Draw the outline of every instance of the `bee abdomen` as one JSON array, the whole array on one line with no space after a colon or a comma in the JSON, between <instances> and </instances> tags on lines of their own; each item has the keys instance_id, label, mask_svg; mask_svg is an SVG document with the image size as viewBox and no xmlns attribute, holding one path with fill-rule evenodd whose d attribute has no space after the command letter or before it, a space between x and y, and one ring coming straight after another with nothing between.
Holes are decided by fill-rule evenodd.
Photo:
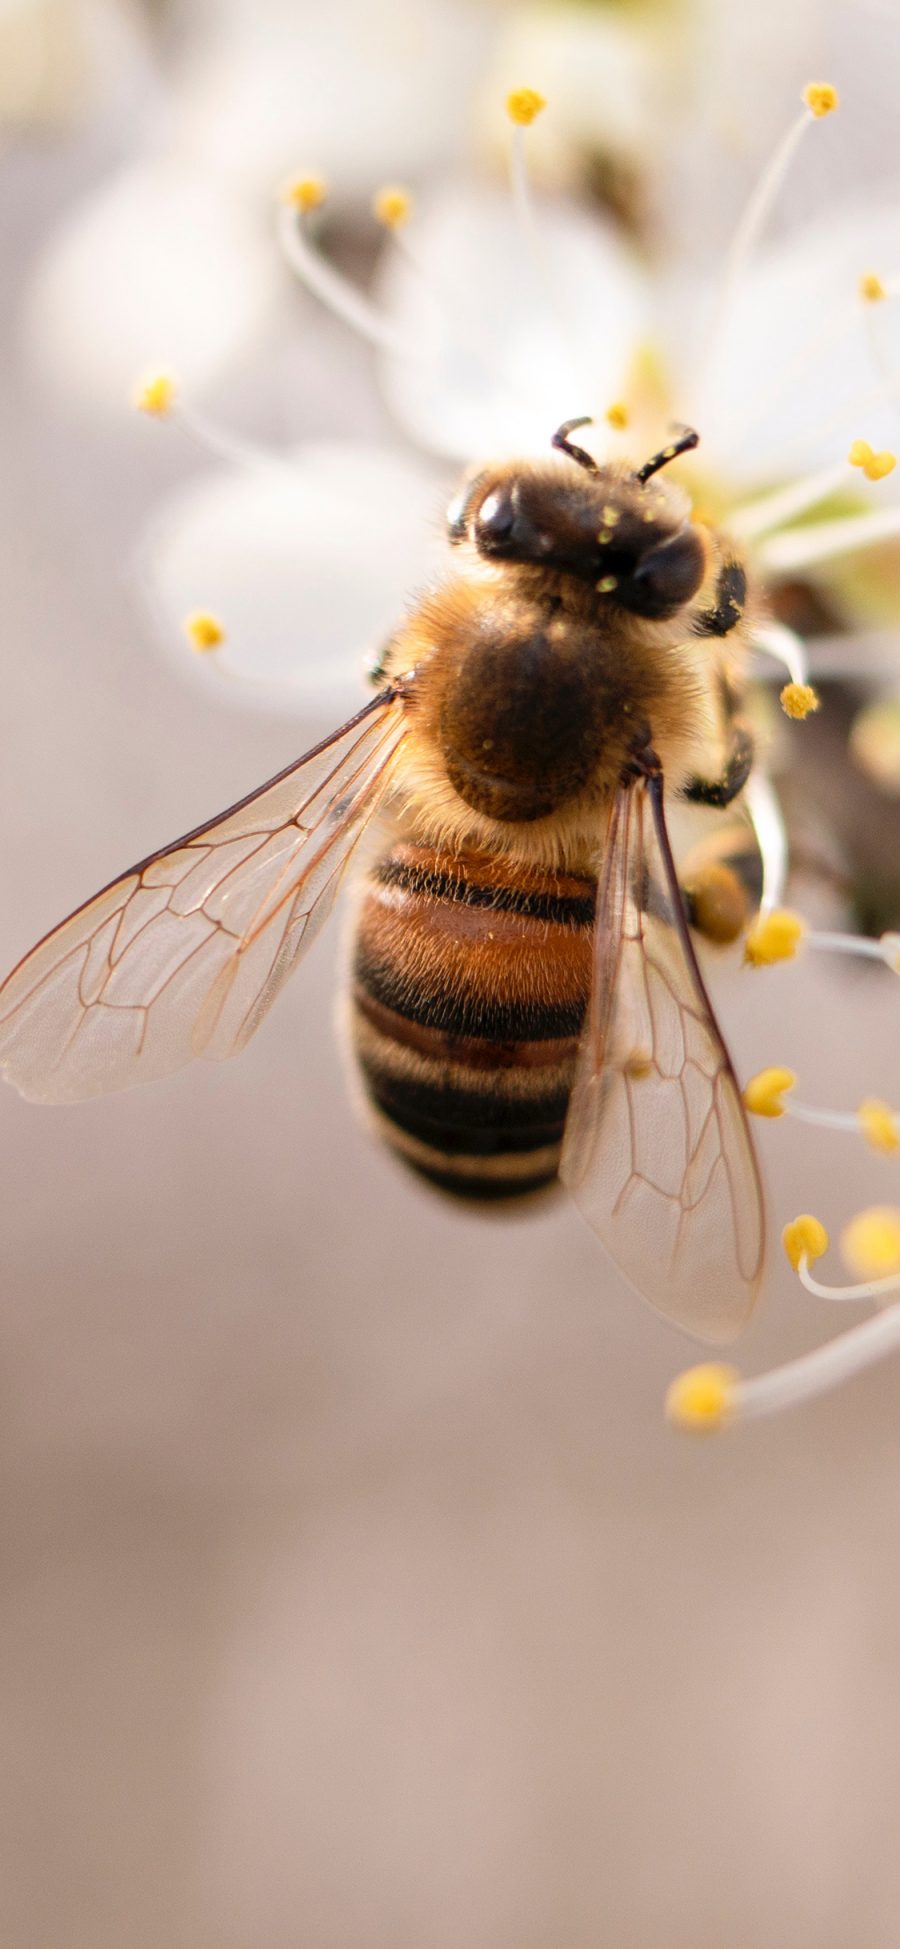
<instances>
[{"instance_id":1,"label":"bee abdomen","mask_svg":"<svg viewBox=\"0 0 900 1949\"><path fill-rule=\"evenodd\" d=\"M449 1191L482 1199L522 1194L552 1182L557 1171L578 1043L589 991L595 883L587 876L521 870L512 860L485 855L444 856L429 847L398 843L369 875L360 912L354 966L354 1048L377 1123L395 1150L412 1166Z\"/></svg>"}]
</instances>

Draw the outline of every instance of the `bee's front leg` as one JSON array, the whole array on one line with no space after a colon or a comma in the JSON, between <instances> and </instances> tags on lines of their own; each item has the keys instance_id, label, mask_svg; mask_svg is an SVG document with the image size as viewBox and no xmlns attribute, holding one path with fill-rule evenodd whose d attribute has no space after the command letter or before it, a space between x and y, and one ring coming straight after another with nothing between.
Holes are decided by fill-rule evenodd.
<instances>
[{"instance_id":1,"label":"bee's front leg","mask_svg":"<svg viewBox=\"0 0 900 1949\"><path fill-rule=\"evenodd\" d=\"M718 778L709 780L694 776L682 787L681 794L688 801L720 809L726 807L737 797L749 778L754 762L754 744L750 733L743 723L735 722L730 727L728 755L722 772Z\"/></svg>"}]
</instances>

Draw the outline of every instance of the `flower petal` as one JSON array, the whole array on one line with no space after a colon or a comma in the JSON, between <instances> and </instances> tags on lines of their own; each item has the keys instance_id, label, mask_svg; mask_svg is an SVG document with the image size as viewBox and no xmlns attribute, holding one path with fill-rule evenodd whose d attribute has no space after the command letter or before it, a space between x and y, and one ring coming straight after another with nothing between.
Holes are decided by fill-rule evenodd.
<instances>
[{"instance_id":1,"label":"flower petal","mask_svg":"<svg viewBox=\"0 0 900 1949\"><path fill-rule=\"evenodd\" d=\"M380 298L399 334L422 349L421 365L382 360L381 377L390 406L412 437L430 450L467 460L491 450L544 451L555 426L578 413L600 412L620 394L646 315L643 280L632 257L611 229L562 200L540 202L537 211L551 291L549 298L541 289L517 227L510 197L501 192L458 190L433 198L409 231L421 275L388 246L377 281Z\"/></svg>"},{"instance_id":2,"label":"flower petal","mask_svg":"<svg viewBox=\"0 0 900 1949\"><path fill-rule=\"evenodd\" d=\"M296 0L267 0L265 7L223 0L207 10L211 25L176 83L175 128L179 145L218 175L265 197L285 173L302 167L324 172L335 194L368 197L386 172L403 177L461 153L465 139L465 115L461 110L480 67L490 23L480 10L458 5L458 0L391 0L391 7L372 6L371 0L342 0L337 21L334 8L299 6Z\"/></svg>"},{"instance_id":3,"label":"flower petal","mask_svg":"<svg viewBox=\"0 0 900 1949\"><path fill-rule=\"evenodd\" d=\"M705 450L735 482L767 482L809 470L845 456L851 441L864 435L878 445L897 433L898 415L874 363L866 331L870 309L858 297L860 274L871 269L886 277L900 269L900 227L896 206L849 203L758 251L734 297L715 369L695 373L696 422L703 426ZM693 319L681 348L694 363L704 340L698 323L705 306L683 292L682 317ZM896 328L897 300L888 300L881 309Z\"/></svg>"},{"instance_id":4,"label":"flower petal","mask_svg":"<svg viewBox=\"0 0 900 1949\"><path fill-rule=\"evenodd\" d=\"M28 297L24 324L27 349L61 389L90 406L120 415L125 411L136 373L155 359L172 366L195 391L226 370L259 330L280 286L280 268L264 228L233 193L225 193L211 180L170 160L141 161L112 176L54 234L39 263Z\"/></svg>"},{"instance_id":5,"label":"flower petal","mask_svg":"<svg viewBox=\"0 0 900 1949\"><path fill-rule=\"evenodd\" d=\"M195 480L168 501L144 538L139 564L141 582L163 646L207 682L236 677L231 693L237 703L347 714L364 699L364 666L402 617L404 601L435 566L444 547L438 516L447 497L434 475L389 449L345 443L309 444L282 466L210 473ZM216 617L225 632L221 645L204 656L192 655L185 636L185 618L200 608Z\"/></svg>"}]
</instances>

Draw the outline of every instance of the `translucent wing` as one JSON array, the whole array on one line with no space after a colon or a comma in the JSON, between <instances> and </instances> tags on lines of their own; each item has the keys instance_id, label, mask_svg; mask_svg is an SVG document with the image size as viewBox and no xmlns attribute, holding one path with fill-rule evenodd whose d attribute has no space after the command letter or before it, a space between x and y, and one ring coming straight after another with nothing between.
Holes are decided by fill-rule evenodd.
<instances>
[{"instance_id":1,"label":"translucent wing","mask_svg":"<svg viewBox=\"0 0 900 1949\"><path fill-rule=\"evenodd\" d=\"M763 1204L757 1165L737 1082L706 993L688 930L664 822L661 779L622 790L613 809L598 901L593 992L565 1134L561 1176L623 1272L659 1310L702 1338L725 1341L744 1325L756 1297L764 1250Z\"/></svg>"},{"instance_id":2,"label":"translucent wing","mask_svg":"<svg viewBox=\"0 0 900 1949\"><path fill-rule=\"evenodd\" d=\"M221 1059L242 1049L331 909L343 867L389 783L395 755L404 733L402 698L386 691L329 739L229 811L133 868L73 914L33 949L0 987L0 1067L26 1098L48 1102L72 1101L161 1076L199 1055Z\"/></svg>"}]
</instances>

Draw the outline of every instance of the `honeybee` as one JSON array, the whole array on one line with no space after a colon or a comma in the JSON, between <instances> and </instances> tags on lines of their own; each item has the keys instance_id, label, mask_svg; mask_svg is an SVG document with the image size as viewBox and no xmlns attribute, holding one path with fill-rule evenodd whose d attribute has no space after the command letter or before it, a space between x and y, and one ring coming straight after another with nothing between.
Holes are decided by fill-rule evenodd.
<instances>
[{"instance_id":1,"label":"honeybee","mask_svg":"<svg viewBox=\"0 0 900 1949\"><path fill-rule=\"evenodd\" d=\"M490 465L466 479L447 515L452 562L444 579L415 603L374 670L377 693L347 724L236 806L128 870L37 944L0 987L0 1065L26 1098L67 1102L163 1075L198 1055L222 1059L244 1047L330 912L344 870L374 815L387 815L358 899L349 1004L352 1046L372 1119L398 1155L439 1187L469 1198L523 1197L561 1178L629 1280L664 1313L706 1338L727 1339L747 1318L759 1284L765 1228L758 1170L737 1082L700 973L665 823L668 795L724 806L742 790L754 757L739 711L748 596L745 569L724 537L693 521L687 494L660 471L698 441L689 430L639 468L599 463L571 439L582 418L559 428L545 460Z\"/></svg>"}]
</instances>

